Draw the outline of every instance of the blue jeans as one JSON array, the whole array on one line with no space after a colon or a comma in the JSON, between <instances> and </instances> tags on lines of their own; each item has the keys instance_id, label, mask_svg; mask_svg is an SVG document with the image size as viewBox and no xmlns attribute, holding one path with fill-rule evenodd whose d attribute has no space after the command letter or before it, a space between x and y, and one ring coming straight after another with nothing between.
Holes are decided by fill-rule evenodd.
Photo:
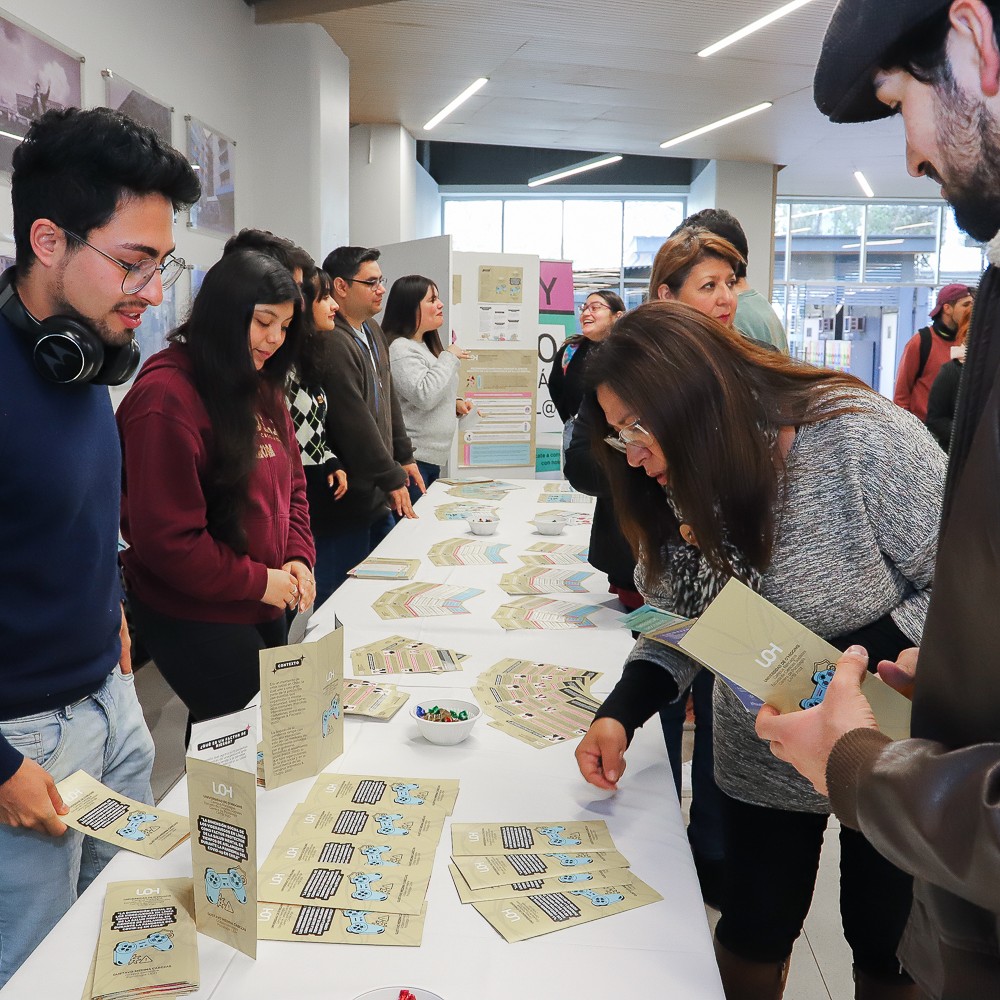
<instances>
[{"instance_id":1,"label":"blue jeans","mask_svg":"<svg viewBox=\"0 0 1000 1000\"><path fill-rule=\"evenodd\" d=\"M150 781L153 759L153 744L135 692L133 675L123 675L116 666L98 692L74 704L49 712L0 723L0 732L16 750L45 768L57 782L82 769L117 792L145 804L153 804ZM4 984L109 861L118 848L70 829L60 838L0 824L0 988Z\"/></svg>"},{"instance_id":2,"label":"blue jeans","mask_svg":"<svg viewBox=\"0 0 1000 1000\"><path fill-rule=\"evenodd\" d=\"M715 783L712 739L713 721L712 703L714 679L710 671L702 669L696 676L689 690L693 696L695 715L695 735L692 765L692 795L688 833L693 853L707 860L720 860L724 854L722 795ZM687 692L660 712L661 725L677 792L679 799L681 794L681 773L682 739L686 710Z\"/></svg>"},{"instance_id":3,"label":"blue jeans","mask_svg":"<svg viewBox=\"0 0 1000 1000\"><path fill-rule=\"evenodd\" d=\"M315 569L316 587L315 608L319 608L347 578L348 571L361 562L376 548L394 526L393 516L388 512L370 526L358 527L335 534L314 535L316 550L316 565Z\"/></svg>"}]
</instances>

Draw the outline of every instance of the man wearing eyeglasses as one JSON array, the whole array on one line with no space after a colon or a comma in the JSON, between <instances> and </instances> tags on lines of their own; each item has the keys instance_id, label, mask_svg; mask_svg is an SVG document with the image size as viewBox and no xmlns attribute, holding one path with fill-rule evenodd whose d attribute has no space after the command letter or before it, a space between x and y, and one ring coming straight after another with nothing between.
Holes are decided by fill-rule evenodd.
<instances>
[{"instance_id":1,"label":"man wearing eyeglasses","mask_svg":"<svg viewBox=\"0 0 1000 1000\"><path fill-rule=\"evenodd\" d=\"M163 290L183 271L183 262L173 258L173 213L199 197L199 182L182 154L163 146L152 131L106 109L50 111L33 123L13 157L12 197L16 261L13 297L6 298L0 322L0 638L0 928L0 987L109 860L115 849L68 829L59 817L67 811L54 783L82 768L124 796L152 803L149 779L154 749L134 691L117 565L121 456L107 385L81 380L67 384L56 366L46 367L35 358L33 320L89 327L95 353L109 356L130 345L147 309L162 302Z\"/></svg>"},{"instance_id":2,"label":"man wearing eyeglasses","mask_svg":"<svg viewBox=\"0 0 1000 1000\"><path fill-rule=\"evenodd\" d=\"M412 480L423 492L424 486L403 421L398 399L392 388L387 338L374 318L381 311L385 288L378 250L344 245L327 254L322 267L332 279L332 294L339 307L332 333L325 342L322 379L329 401L326 424L328 440L347 472L352 487L343 498L320 504L310 499L312 524L317 550L317 606L345 580L347 571L365 558L387 534L394 524L389 508L399 517L415 518L407 488Z\"/></svg>"}]
</instances>

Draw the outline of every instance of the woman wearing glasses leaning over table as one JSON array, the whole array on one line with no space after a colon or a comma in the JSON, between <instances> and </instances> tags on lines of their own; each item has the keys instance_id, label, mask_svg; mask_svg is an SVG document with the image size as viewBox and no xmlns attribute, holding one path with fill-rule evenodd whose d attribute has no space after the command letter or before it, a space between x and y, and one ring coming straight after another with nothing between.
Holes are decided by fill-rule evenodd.
<instances>
[{"instance_id":1,"label":"woman wearing glasses leaning over table","mask_svg":"<svg viewBox=\"0 0 1000 1000\"><path fill-rule=\"evenodd\" d=\"M607 470L619 518L639 562L637 578L648 603L671 609L677 592L715 592L734 575L794 618L841 649L859 642L870 651L873 665L919 643L929 597L944 476L944 456L921 423L851 376L809 366L759 347L681 302L646 303L619 321L614 335L594 353L591 368L608 438L595 442ZM775 759L754 732L754 718L725 684L715 684L715 775L722 794L726 885L715 939L727 998L780 998L789 956L810 904L829 805L793 768ZM881 858L859 833L841 828L841 907L846 937L852 950L859 997L906 1000L918 996L894 956L910 907L910 879ZM699 667L684 655L640 637L617 684L576 752L583 777L600 788L615 788L625 766L624 753L635 728L687 687Z\"/></svg>"},{"instance_id":2,"label":"woman wearing glasses leaning over table","mask_svg":"<svg viewBox=\"0 0 1000 1000\"><path fill-rule=\"evenodd\" d=\"M227 254L208 271L186 322L170 335L170 346L148 359L117 412L124 462L121 531L129 547L122 555L128 598L139 633L164 677L197 721L243 708L259 689L259 650L286 642L285 608L309 607L315 595L312 567L314 560L303 471L292 422L284 401L284 386L301 330L302 295L288 270L262 253L248 250Z\"/></svg>"}]
</instances>

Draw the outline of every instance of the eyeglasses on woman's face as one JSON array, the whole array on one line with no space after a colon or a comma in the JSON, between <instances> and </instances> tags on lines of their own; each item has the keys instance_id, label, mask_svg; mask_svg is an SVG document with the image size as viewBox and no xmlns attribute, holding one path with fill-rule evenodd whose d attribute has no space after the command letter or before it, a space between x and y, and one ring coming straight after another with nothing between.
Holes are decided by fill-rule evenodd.
<instances>
[{"instance_id":1,"label":"eyeglasses on woman's face","mask_svg":"<svg viewBox=\"0 0 1000 1000\"><path fill-rule=\"evenodd\" d=\"M607 309L610 313L611 307L603 301L598 299L598 300L585 302L580 308L579 312L581 316L588 312L596 313L602 309Z\"/></svg>"},{"instance_id":2,"label":"eyeglasses on woman's face","mask_svg":"<svg viewBox=\"0 0 1000 1000\"><path fill-rule=\"evenodd\" d=\"M648 447L652 439L652 435L642 427L638 419L619 431L605 436L603 441L617 451L626 454L628 447Z\"/></svg>"}]
</instances>

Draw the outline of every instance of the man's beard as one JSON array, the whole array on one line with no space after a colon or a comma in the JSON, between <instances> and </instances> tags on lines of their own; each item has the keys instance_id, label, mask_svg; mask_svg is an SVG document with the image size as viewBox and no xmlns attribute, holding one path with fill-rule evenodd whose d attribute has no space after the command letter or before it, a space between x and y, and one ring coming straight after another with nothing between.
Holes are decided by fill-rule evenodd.
<instances>
[{"instance_id":1,"label":"man's beard","mask_svg":"<svg viewBox=\"0 0 1000 1000\"><path fill-rule=\"evenodd\" d=\"M74 319L92 329L103 343L110 347L120 347L129 343L134 337L133 331L128 329L113 330L106 320L100 320L86 316L73 306L66 298L63 278L60 273L54 292L55 314L68 317Z\"/></svg>"},{"instance_id":2,"label":"man's beard","mask_svg":"<svg viewBox=\"0 0 1000 1000\"><path fill-rule=\"evenodd\" d=\"M944 194L953 208L957 226L980 242L990 241L1000 230L1000 125L983 104L968 98L957 86L949 73L938 87L942 108L936 131L939 149L949 152L948 181L944 187Z\"/></svg>"}]
</instances>

